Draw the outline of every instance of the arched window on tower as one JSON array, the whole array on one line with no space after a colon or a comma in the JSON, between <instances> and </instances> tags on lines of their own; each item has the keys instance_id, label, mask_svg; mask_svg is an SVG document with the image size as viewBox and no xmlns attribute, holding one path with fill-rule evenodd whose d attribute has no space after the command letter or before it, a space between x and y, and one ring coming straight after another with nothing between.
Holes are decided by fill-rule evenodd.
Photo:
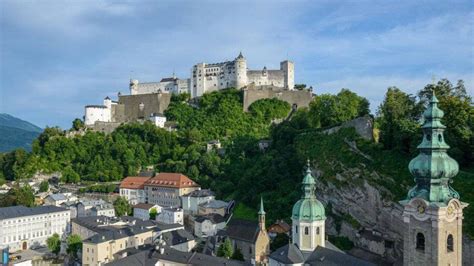
<instances>
[{"instance_id":1,"label":"arched window on tower","mask_svg":"<svg viewBox=\"0 0 474 266\"><path fill-rule=\"evenodd\" d=\"M452 234L449 234L447 238L447 252L453 252L454 250L454 242Z\"/></svg>"},{"instance_id":2,"label":"arched window on tower","mask_svg":"<svg viewBox=\"0 0 474 266\"><path fill-rule=\"evenodd\" d=\"M305 233L304 231L305 235L307 235L309 234L309 228L307 227L305 227Z\"/></svg>"},{"instance_id":3,"label":"arched window on tower","mask_svg":"<svg viewBox=\"0 0 474 266\"><path fill-rule=\"evenodd\" d=\"M425 247L425 238L423 234L421 233L417 233L416 238L416 249L423 251L424 251Z\"/></svg>"},{"instance_id":4,"label":"arched window on tower","mask_svg":"<svg viewBox=\"0 0 474 266\"><path fill-rule=\"evenodd\" d=\"M298 231L298 226L296 224L295 228L295 232L297 235Z\"/></svg>"},{"instance_id":5,"label":"arched window on tower","mask_svg":"<svg viewBox=\"0 0 474 266\"><path fill-rule=\"evenodd\" d=\"M320 228L318 226L316 229L316 232L319 236L320 232Z\"/></svg>"}]
</instances>

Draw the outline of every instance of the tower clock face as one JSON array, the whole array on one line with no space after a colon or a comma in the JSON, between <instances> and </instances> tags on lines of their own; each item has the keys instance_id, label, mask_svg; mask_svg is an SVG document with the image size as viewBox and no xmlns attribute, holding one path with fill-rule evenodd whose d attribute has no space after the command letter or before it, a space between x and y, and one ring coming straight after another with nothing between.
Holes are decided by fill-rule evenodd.
<instances>
[{"instance_id":1,"label":"tower clock face","mask_svg":"<svg viewBox=\"0 0 474 266\"><path fill-rule=\"evenodd\" d=\"M417 212L420 214L424 214L425 212L425 206L421 204L420 203L417 207Z\"/></svg>"},{"instance_id":2,"label":"tower clock face","mask_svg":"<svg viewBox=\"0 0 474 266\"><path fill-rule=\"evenodd\" d=\"M448 206L447 211L447 215L448 217L452 217L454 216L454 212L455 210L453 206Z\"/></svg>"}]
</instances>

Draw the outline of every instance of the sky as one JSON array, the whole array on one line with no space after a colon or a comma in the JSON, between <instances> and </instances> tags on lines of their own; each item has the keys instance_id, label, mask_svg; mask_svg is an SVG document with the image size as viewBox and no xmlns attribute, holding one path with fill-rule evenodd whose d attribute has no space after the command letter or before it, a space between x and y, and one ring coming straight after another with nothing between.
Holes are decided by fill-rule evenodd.
<instances>
[{"instance_id":1,"label":"sky","mask_svg":"<svg viewBox=\"0 0 474 266\"><path fill-rule=\"evenodd\" d=\"M448 78L454 84L459 78L464 80L470 94L474 95L474 1L239 1L164 1L102 1L98 0L58 1L0 0L0 113L7 113L29 121L41 127L56 126L70 128L72 119L84 116L84 105L101 103L105 96L116 98L118 92L129 93L128 86L131 77L142 82L157 81L174 73L181 78L189 77L192 66L200 61L209 63L233 60L242 50L250 69L279 68L279 62L290 58L295 64L295 82L313 86L315 94L328 93L335 94L342 88L348 88L369 100L374 113L383 100L387 87L394 86L413 94L435 79Z\"/></svg>"}]
</instances>

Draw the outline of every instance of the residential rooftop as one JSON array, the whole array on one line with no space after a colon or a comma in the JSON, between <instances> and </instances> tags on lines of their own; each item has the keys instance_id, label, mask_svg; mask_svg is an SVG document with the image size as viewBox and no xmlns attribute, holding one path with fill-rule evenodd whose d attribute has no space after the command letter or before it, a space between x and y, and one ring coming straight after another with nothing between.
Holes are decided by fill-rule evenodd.
<instances>
[{"instance_id":1,"label":"residential rooftop","mask_svg":"<svg viewBox=\"0 0 474 266\"><path fill-rule=\"evenodd\" d=\"M0 208L0 220L6 219L10 219L19 217L39 215L59 212L70 211L70 210L65 208L49 205L47 206L28 207L22 206L16 206L6 207Z\"/></svg>"}]
</instances>

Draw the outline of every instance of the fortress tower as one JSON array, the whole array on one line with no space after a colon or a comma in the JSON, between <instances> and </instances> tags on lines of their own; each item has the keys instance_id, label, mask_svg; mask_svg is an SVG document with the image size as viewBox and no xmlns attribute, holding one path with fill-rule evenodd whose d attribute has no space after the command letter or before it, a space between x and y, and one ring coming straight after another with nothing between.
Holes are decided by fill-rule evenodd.
<instances>
[{"instance_id":1,"label":"fortress tower","mask_svg":"<svg viewBox=\"0 0 474 266\"><path fill-rule=\"evenodd\" d=\"M294 88L294 63L290 61L286 60L280 63L280 70L283 71L284 75L284 85L286 89L293 90Z\"/></svg>"},{"instance_id":2,"label":"fortress tower","mask_svg":"<svg viewBox=\"0 0 474 266\"><path fill-rule=\"evenodd\" d=\"M326 219L324 207L321 202L316 199L315 192L315 185L316 183L311 173L311 169L308 161L306 173L303 179L302 185L303 197L293 206L292 215L292 242L302 251L307 251L311 252L319 246L325 247L325 221Z\"/></svg>"},{"instance_id":3,"label":"fortress tower","mask_svg":"<svg viewBox=\"0 0 474 266\"><path fill-rule=\"evenodd\" d=\"M457 174L459 169L458 163L447 154L449 147L445 142L443 133L446 127L441 122L444 112L437 107L438 101L433 90L429 104L423 115L425 119L423 126L423 140L418 147L420 154L409 163L409 171L415 178L416 185L409 191L407 199L400 202L404 207L403 218L406 227L404 234L404 265L462 265L462 228L463 210L468 204L460 201L458 193L449 185Z\"/></svg>"},{"instance_id":4,"label":"fortress tower","mask_svg":"<svg viewBox=\"0 0 474 266\"><path fill-rule=\"evenodd\" d=\"M246 86L247 84L247 63L241 52L240 52L238 56L235 60L235 66L236 84L236 88L239 89Z\"/></svg>"}]
</instances>

